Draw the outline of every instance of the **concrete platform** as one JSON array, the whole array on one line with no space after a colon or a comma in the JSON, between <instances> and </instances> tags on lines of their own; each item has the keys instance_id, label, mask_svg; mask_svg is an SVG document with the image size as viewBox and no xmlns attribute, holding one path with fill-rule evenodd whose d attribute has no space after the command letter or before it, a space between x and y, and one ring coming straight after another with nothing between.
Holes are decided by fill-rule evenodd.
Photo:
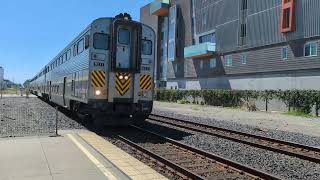
<instances>
[{"instance_id":1,"label":"concrete platform","mask_svg":"<svg viewBox=\"0 0 320 180\"><path fill-rule=\"evenodd\" d=\"M79 180L85 180L126 179L131 179L115 167L100 155L93 149L76 135L71 135L61 137L38 137L9 139L0 139L0 180Z\"/></svg>"},{"instance_id":2,"label":"concrete platform","mask_svg":"<svg viewBox=\"0 0 320 180\"><path fill-rule=\"evenodd\" d=\"M0 139L0 180L83 180L128 179L166 179L166 178L107 141L93 133L84 131L73 133L65 134L61 137L33 137L9 139Z\"/></svg>"}]
</instances>

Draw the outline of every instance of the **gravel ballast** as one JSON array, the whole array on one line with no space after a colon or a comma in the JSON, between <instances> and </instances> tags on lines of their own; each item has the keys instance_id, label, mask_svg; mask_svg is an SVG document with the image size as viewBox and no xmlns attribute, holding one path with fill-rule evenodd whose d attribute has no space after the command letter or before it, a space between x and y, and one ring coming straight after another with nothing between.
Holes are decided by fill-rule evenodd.
<instances>
[{"instance_id":1,"label":"gravel ballast","mask_svg":"<svg viewBox=\"0 0 320 180\"><path fill-rule=\"evenodd\" d=\"M144 123L144 128L154 131L158 133L182 142L221 156L240 163L245 164L250 166L264 171L268 173L276 175L281 178L286 179L320 179L320 164L318 164L291 157L286 155L280 154L239 143L212 136L194 132L158 123Z\"/></svg>"},{"instance_id":2,"label":"gravel ballast","mask_svg":"<svg viewBox=\"0 0 320 180\"><path fill-rule=\"evenodd\" d=\"M215 116L209 113L202 113L200 117L197 111L202 112L201 106L196 106L200 108L194 113L193 109L187 112L186 114L187 110L182 108L185 106L179 107L180 105L175 104L176 107L171 109L169 103L156 103L154 107L153 113L159 115L171 117L209 125L238 131L253 134L279 139L281 140L294 142L311 146L320 147L320 131L318 132L319 136L312 136L305 133L280 130L277 128L270 122L270 128L266 128L258 123L262 120L257 117L256 120L252 116L256 114L260 115L263 113L253 113L241 112L237 110L218 108L220 112L219 116ZM246 116L250 117L251 121L256 121L249 124L241 123L241 120L246 118ZM301 121L301 125L303 122L305 125L302 131L306 132L310 131L309 127L308 122ZM233 113L231 118L229 112ZM239 119L236 121L231 121L233 119ZM231 120L224 120L229 117ZM278 117L276 114L273 118ZM278 121L282 121L282 119L278 119ZM285 117L289 119L292 117ZM180 108L176 108L177 106Z\"/></svg>"},{"instance_id":3,"label":"gravel ballast","mask_svg":"<svg viewBox=\"0 0 320 180\"><path fill-rule=\"evenodd\" d=\"M158 115L180 119L238 131L273 138L299 143L320 148L320 136L316 136L320 132L314 132L310 133L307 131L315 131L314 127L310 128L309 124L317 124L318 119L309 119L262 112L244 112L243 110L201 106L173 104L159 102L155 102L153 113ZM151 130L185 143L189 144L204 150L224 157L250 166L278 176L284 179L320 179L320 164L318 164L281 154L224 139L187 130L159 123L146 123L144 127ZM283 123L289 124L290 132L285 128L278 128ZM295 127L305 127L297 132L293 132ZM290 124L291 117L295 122ZM296 122L301 120L301 123L295 124ZM315 136L307 135L308 134L314 134ZM188 131L188 135L184 134Z\"/></svg>"},{"instance_id":4,"label":"gravel ballast","mask_svg":"<svg viewBox=\"0 0 320 180\"><path fill-rule=\"evenodd\" d=\"M270 129L284 131L301 133L302 134L319 137L320 139L320 117L309 118L298 116L287 115L280 112L263 112L259 111L253 112L246 111L245 109L235 108L227 108L211 106L203 105L187 104L183 104L162 102L154 101L154 109L156 110L168 112L175 112L173 113L189 116L195 116L205 118L209 118L221 121L234 122L239 124L253 126L258 127L262 129Z\"/></svg>"},{"instance_id":5,"label":"gravel ballast","mask_svg":"<svg viewBox=\"0 0 320 180\"><path fill-rule=\"evenodd\" d=\"M13 97L6 97L1 99L0 100L0 124L1 128L0 133L0 137L13 137L36 136L55 135L55 128L56 112L55 108L37 98ZM58 130L63 130L86 129L83 126L74 120L68 117L64 114L58 111Z\"/></svg>"}]
</instances>

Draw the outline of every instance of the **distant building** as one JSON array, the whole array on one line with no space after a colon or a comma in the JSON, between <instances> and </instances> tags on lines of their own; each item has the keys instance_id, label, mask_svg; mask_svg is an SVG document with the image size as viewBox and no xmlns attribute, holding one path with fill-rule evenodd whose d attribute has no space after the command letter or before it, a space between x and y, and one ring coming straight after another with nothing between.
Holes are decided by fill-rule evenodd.
<instances>
[{"instance_id":1,"label":"distant building","mask_svg":"<svg viewBox=\"0 0 320 180\"><path fill-rule=\"evenodd\" d=\"M3 67L0 66L0 87L1 89L4 85L4 71Z\"/></svg>"},{"instance_id":2,"label":"distant building","mask_svg":"<svg viewBox=\"0 0 320 180\"><path fill-rule=\"evenodd\" d=\"M209 89L213 88L236 89L252 89L256 90L271 89L320 89L320 0L315 0L151 0L149 4L141 8L141 22L151 26L157 34L157 47L156 51L157 69L157 85L164 88L175 89Z\"/></svg>"},{"instance_id":3,"label":"distant building","mask_svg":"<svg viewBox=\"0 0 320 180\"><path fill-rule=\"evenodd\" d=\"M21 85L15 83L9 80L4 79L4 87L7 88L13 88L11 87L19 86L20 88Z\"/></svg>"}]
</instances>

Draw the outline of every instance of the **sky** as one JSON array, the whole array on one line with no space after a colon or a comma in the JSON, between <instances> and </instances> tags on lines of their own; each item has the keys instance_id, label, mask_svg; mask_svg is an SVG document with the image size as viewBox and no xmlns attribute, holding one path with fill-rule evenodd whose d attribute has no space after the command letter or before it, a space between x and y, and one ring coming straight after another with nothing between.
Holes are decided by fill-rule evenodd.
<instances>
[{"instance_id":1,"label":"sky","mask_svg":"<svg viewBox=\"0 0 320 180\"><path fill-rule=\"evenodd\" d=\"M134 20L139 20L141 7L147 4L152 0L10 0L8 1L2 1L0 5L0 66L4 67L5 71L5 78L18 83L23 83L25 80L30 79L53 58L72 40L95 19L101 17L113 17L118 14L124 12L130 13Z\"/></svg>"}]
</instances>

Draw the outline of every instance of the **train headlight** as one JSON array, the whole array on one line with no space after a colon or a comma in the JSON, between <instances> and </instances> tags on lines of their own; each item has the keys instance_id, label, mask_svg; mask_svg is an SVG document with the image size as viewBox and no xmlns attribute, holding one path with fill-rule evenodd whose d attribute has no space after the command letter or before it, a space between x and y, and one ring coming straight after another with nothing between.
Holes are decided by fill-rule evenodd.
<instances>
[{"instance_id":1,"label":"train headlight","mask_svg":"<svg viewBox=\"0 0 320 180\"><path fill-rule=\"evenodd\" d=\"M124 78L121 74L119 77L120 81L121 80Z\"/></svg>"},{"instance_id":2,"label":"train headlight","mask_svg":"<svg viewBox=\"0 0 320 180\"><path fill-rule=\"evenodd\" d=\"M101 96L101 91L100 90L96 90L95 93L95 95L99 96L100 94Z\"/></svg>"},{"instance_id":3,"label":"train headlight","mask_svg":"<svg viewBox=\"0 0 320 180\"><path fill-rule=\"evenodd\" d=\"M126 81L127 80L130 78L127 76L124 77Z\"/></svg>"}]
</instances>

